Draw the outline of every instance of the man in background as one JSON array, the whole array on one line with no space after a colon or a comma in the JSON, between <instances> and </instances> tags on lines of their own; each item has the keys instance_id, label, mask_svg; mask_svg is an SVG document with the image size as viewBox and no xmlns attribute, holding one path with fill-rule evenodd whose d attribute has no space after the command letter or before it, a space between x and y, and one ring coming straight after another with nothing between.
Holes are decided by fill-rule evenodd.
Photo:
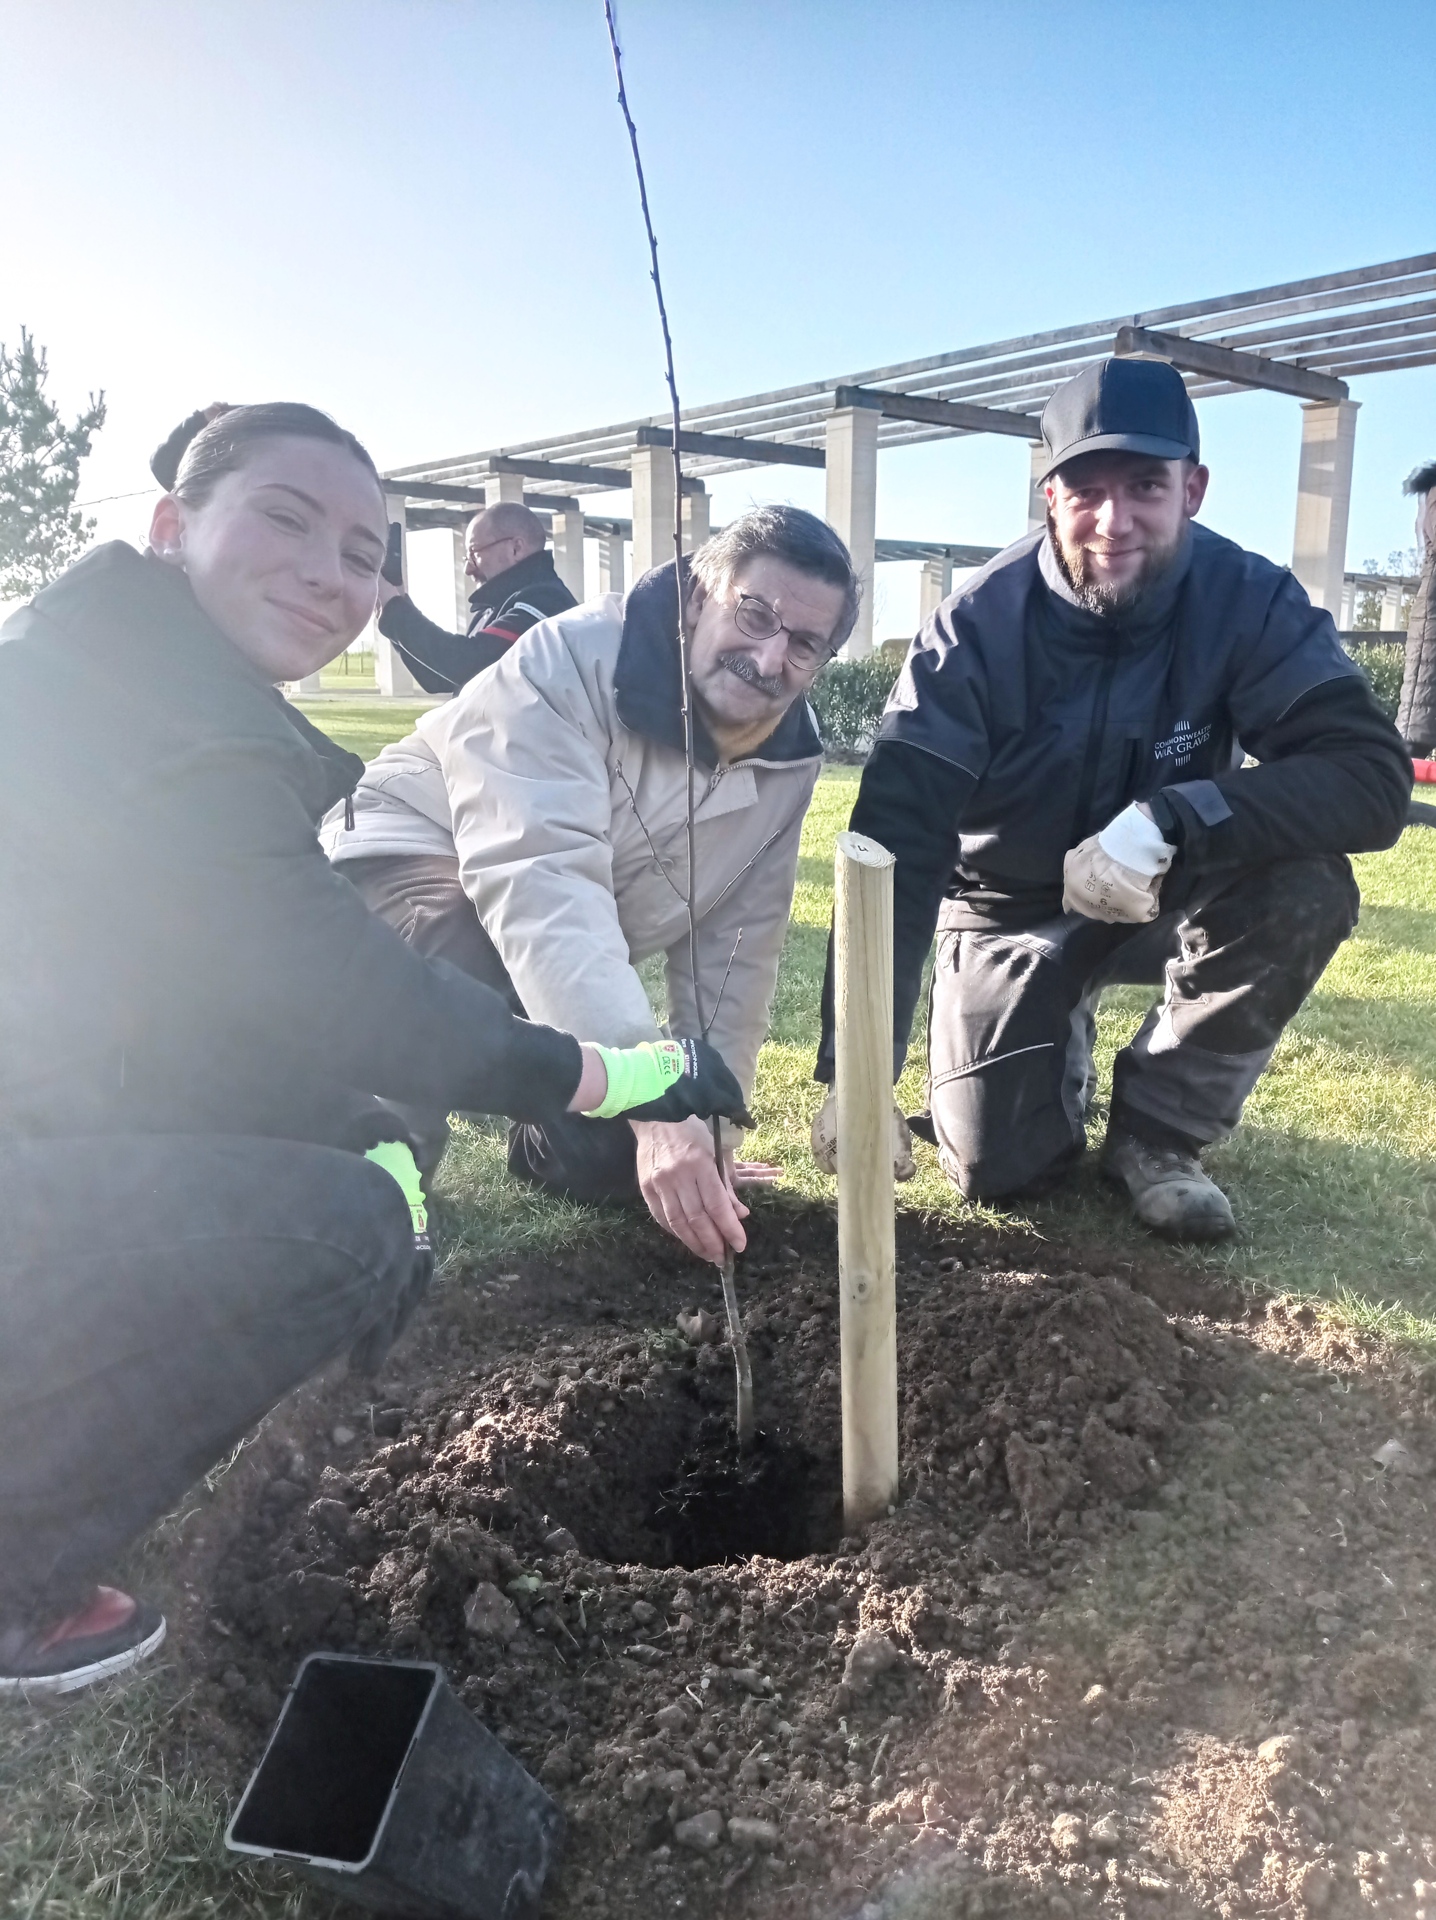
<instances>
[{"instance_id":1,"label":"man in background","mask_svg":"<svg viewBox=\"0 0 1436 1920\"><path fill-rule=\"evenodd\" d=\"M468 627L463 635L450 632L427 618L413 603L405 588L380 579L378 630L391 640L415 679L429 693L451 695L481 671L495 663L515 639L538 621L572 609L577 602L558 575L546 547L545 526L536 514L517 502L501 502L479 513L468 526L466 576L475 582Z\"/></svg>"},{"instance_id":2,"label":"man in background","mask_svg":"<svg viewBox=\"0 0 1436 1920\"><path fill-rule=\"evenodd\" d=\"M1428 461L1411 473L1403 489L1417 501L1416 532L1421 571L1418 589L1411 609L1406 640L1405 667L1396 725L1414 759L1429 760L1436 756L1436 595L1433 591L1433 572L1436 568L1436 461Z\"/></svg>"}]
</instances>

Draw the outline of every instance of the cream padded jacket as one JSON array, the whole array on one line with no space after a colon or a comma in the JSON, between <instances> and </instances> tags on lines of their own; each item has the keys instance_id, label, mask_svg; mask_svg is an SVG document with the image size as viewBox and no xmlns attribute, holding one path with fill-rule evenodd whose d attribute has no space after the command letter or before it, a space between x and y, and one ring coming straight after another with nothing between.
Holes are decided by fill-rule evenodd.
<instances>
[{"instance_id":1,"label":"cream padded jacket","mask_svg":"<svg viewBox=\"0 0 1436 1920\"><path fill-rule=\"evenodd\" d=\"M346 831L341 807L328 814L320 837L333 860L396 853L457 853L463 887L501 956L530 1018L606 1044L629 1045L660 1032L634 964L658 952L666 956L668 1028L678 1036L698 1034L686 912L685 774L670 623L653 618L660 574L638 582L628 600L613 594L539 623L447 703L422 716L413 735L387 748L368 767L354 795L354 827ZM820 742L807 704L798 702L758 754L725 767L699 767L696 816L698 968L707 1013L729 974L710 1036L748 1092L769 1014L794 889L801 828L821 764Z\"/></svg>"}]
</instances>

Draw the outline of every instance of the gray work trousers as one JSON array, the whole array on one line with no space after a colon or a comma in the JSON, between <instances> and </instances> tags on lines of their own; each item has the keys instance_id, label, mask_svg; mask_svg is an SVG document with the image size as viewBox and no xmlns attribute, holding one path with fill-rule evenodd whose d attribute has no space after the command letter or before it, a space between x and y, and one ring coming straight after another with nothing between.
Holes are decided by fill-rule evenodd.
<instances>
[{"instance_id":1,"label":"gray work trousers","mask_svg":"<svg viewBox=\"0 0 1436 1920\"><path fill-rule=\"evenodd\" d=\"M67 1612L106 1573L121 1550L168 1510L292 1388L358 1340L379 1348L407 1313L415 1265L413 1226L400 1187L386 1172L355 1153L253 1136L118 1136L0 1141L0 1629Z\"/></svg>"},{"instance_id":2,"label":"gray work trousers","mask_svg":"<svg viewBox=\"0 0 1436 1920\"><path fill-rule=\"evenodd\" d=\"M1142 927L1113 926L1070 913L1029 927L979 931L959 925L961 906L950 902L940 922L929 1004L928 1042L931 1118L943 1169L966 1198L995 1199L1042 1187L1082 1152L1095 1076L1092 1053L1097 1005L1104 986L1164 983L1164 993L1115 1062L1110 1126L1160 1144L1198 1148L1228 1135L1287 1025L1356 921L1360 897L1347 859L1328 855L1211 875L1192 891L1182 908Z\"/></svg>"}]
</instances>

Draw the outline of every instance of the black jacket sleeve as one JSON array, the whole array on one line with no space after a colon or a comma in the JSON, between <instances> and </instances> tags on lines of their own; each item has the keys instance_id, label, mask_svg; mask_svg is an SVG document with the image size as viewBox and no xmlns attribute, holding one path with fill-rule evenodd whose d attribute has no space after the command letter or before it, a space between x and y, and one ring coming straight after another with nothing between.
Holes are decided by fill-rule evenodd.
<instances>
[{"instance_id":1,"label":"black jacket sleeve","mask_svg":"<svg viewBox=\"0 0 1436 1920\"><path fill-rule=\"evenodd\" d=\"M849 826L893 852L897 862L894 877L894 1078L901 1072L926 958L934 933L940 904L956 865L961 814L977 783L971 772L920 748L903 743L880 740L865 765ZM830 937L822 997L822 1035L814 1078L830 1084L834 1076L833 951Z\"/></svg>"},{"instance_id":2,"label":"black jacket sleeve","mask_svg":"<svg viewBox=\"0 0 1436 1920\"><path fill-rule=\"evenodd\" d=\"M452 633L428 619L405 593L392 598L379 616L379 631L393 641L403 661L420 685L432 693L449 695L503 656L511 637L482 631L473 635Z\"/></svg>"},{"instance_id":3,"label":"black jacket sleeve","mask_svg":"<svg viewBox=\"0 0 1436 1920\"><path fill-rule=\"evenodd\" d=\"M401 1102L540 1120L561 1114L579 1082L582 1056L574 1037L515 1017L499 995L446 963L425 959L368 909L341 872L330 866L288 778L284 754L246 744L232 753L212 750L158 772L146 844L147 895L170 944L165 965L193 986L195 1007L283 1079L315 1076Z\"/></svg>"},{"instance_id":4,"label":"black jacket sleeve","mask_svg":"<svg viewBox=\"0 0 1436 1920\"><path fill-rule=\"evenodd\" d=\"M1279 859L1374 850L1393 845L1406 824L1411 788L1410 762L1398 732L1378 704L1365 678L1352 674L1328 682L1303 695L1276 720L1242 742L1257 766L1240 768L1214 780L1167 786L1150 802L1160 827L1180 848L1171 875L1196 875L1214 867L1262 865Z\"/></svg>"}]
</instances>

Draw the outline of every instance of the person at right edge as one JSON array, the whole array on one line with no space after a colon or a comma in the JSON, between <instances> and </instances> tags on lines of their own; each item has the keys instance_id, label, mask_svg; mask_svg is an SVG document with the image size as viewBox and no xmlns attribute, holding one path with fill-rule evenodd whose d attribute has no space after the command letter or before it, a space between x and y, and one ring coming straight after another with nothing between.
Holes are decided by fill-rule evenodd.
<instances>
[{"instance_id":1,"label":"person at right edge","mask_svg":"<svg viewBox=\"0 0 1436 1920\"><path fill-rule=\"evenodd\" d=\"M928 1023L930 1129L946 1176L970 1200L1024 1197L1054 1186L1084 1152L1097 1000L1109 982L1164 983L1164 993L1117 1059L1101 1169L1149 1228L1174 1239L1221 1239L1236 1231L1229 1201L1201 1167L1201 1151L1230 1133L1285 1028L1356 921L1360 897L1346 854L1393 845L1408 814L1411 762L1360 671L1341 649L1330 613L1315 608L1290 572L1194 523L1207 487L1195 414L1179 374L1165 363L1106 358L1059 387L1042 414L1046 526L1006 548L937 609L913 643L862 777L851 825L895 854L895 1071L901 1066L928 946L938 930ZM833 1079L831 964L816 1078ZM836 1125L831 1094L814 1124L814 1153L831 1158Z\"/></svg>"},{"instance_id":2,"label":"person at right edge","mask_svg":"<svg viewBox=\"0 0 1436 1920\"><path fill-rule=\"evenodd\" d=\"M1406 639L1404 672L1396 725L1415 761L1436 759L1436 593L1433 589L1433 576L1436 572L1436 460L1419 466L1406 480L1403 490L1417 500L1416 530L1421 559L1420 581L1411 610Z\"/></svg>"}]
</instances>

